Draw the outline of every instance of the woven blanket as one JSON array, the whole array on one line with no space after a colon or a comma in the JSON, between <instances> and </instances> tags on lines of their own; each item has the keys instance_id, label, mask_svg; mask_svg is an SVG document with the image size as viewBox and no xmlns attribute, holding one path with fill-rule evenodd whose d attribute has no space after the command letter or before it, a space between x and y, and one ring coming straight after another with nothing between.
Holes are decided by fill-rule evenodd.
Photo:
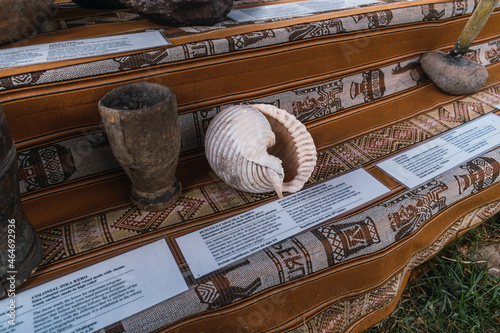
<instances>
[{"instance_id":1,"label":"woven blanket","mask_svg":"<svg viewBox=\"0 0 500 333\"><path fill-rule=\"evenodd\" d=\"M457 236L500 211L500 148L494 149L414 189L408 189L374 167L378 161L489 113L499 113L500 95L500 10L495 11L466 56L488 67L490 76L483 90L471 96L451 96L443 94L425 77L418 60L423 53L432 49L449 50L475 7L475 0L420 0L390 2L298 17L239 23L229 20L216 25L176 28L156 25L127 10L108 11L79 9L68 1L58 1L58 9L49 15L39 34L12 44L18 46L147 30L161 30L173 44L166 47L114 55L0 69L0 100L16 142L23 204L42 241L44 254L40 267L25 287L32 286L161 238L166 238L190 287L188 291L107 328L105 332L268 332L329 332L360 331L387 316L395 306L413 268L427 260ZM289 111L307 126L318 148L318 163L306 187L362 167L392 189L390 194L362 209L271 246L201 280L195 280L176 245L176 237L274 199L273 194L251 194L232 189L218 179L210 169L204 155L204 137L208 124L218 112L229 106L243 103L268 103ZM97 101L116 86L141 79L170 86L177 95L182 144L177 176L184 186L181 198L174 206L159 212L142 212L130 204L128 197L130 183L112 154L97 108ZM235 9L289 1L235 1ZM459 180L468 178L467 187Z\"/></svg>"}]
</instances>

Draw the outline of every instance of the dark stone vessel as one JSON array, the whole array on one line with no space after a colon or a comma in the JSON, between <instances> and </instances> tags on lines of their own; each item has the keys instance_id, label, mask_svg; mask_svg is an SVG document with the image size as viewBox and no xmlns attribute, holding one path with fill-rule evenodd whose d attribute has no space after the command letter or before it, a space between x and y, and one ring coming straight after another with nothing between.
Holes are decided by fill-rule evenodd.
<instances>
[{"instance_id":1,"label":"dark stone vessel","mask_svg":"<svg viewBox=\"0 0 500 333\"><path fill-rule=\"evenodd\" d=\"M37 236L33 227L28 220L21 204L18 175L18 166L15 148L3 111L0 106L0 279L2 288L0 290L0 298L11 297L16 288L24 282L36 269L42 257L42 253L41 242Z\"/></svg>"}]
</instances>

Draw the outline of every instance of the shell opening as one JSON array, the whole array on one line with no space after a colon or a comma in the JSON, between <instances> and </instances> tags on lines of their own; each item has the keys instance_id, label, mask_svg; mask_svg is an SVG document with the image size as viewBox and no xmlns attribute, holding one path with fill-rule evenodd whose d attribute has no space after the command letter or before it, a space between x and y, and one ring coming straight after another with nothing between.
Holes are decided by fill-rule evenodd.
<instances>
[{"instance_id":1,"label":"shell opening","mask_svg":"<svg viewBox=\"0 0 500 333\"><path fill-rule=\"evenodd\" d=\"M253 106L264 114L276 138L276 144L267 150L269 154L281 160L284 173L282 191L293 193L301 189L307 181L312 173L316 164L317 159L315 146L312 138L305 126L291 114L272 105L264 104L254 104Z\"/></svg>"},{"instance_id":2,"label":"shell opening","mask_svg":"<svg viewBox=\"0 0 500 333\"><path fill-rule=\"evenodd\" d=\"M278 158L281 162L284 172L284 177L283 181L286 182L290 181L296 177L298 173L299 164L299 160L295 144L293 138L289 132L283 129L283 125L279 123L276 119L266 116L271 126L272 131L275 135L277 144L273 145L267 150L269 154Z\"/></svg>"}]
</instances>

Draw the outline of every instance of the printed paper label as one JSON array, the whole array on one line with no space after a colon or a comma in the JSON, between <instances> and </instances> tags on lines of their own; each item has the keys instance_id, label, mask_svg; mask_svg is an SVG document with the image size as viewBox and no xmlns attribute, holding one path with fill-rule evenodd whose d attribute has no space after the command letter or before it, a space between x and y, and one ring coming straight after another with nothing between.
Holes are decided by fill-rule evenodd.
<instances>
[{"instance_id":1,"label":"printed paper label","mask_svg":"<svg viewBox=\"0 0 500 333\"><path fill-rule=\"evenodd\" d=\"M299 2L279 4L270 5L247 8L236 10L232 10L228 15L228 17L236 21L241 22L284 18L297 17L335 10L339 10L369 4L380 3L376 0L309 0Z\"/></svg>"},{"instance_id":2,"label":"printed paper label","mask_svg":"<svg viewBox=\"0 0 500 333\"><path fill-rule=\"evenodd\" d=\"M171 44L160 31L145 32L86 39L71 40L60 42L21 47L0 49L0 68L19 66L23 66L56 61L75 59L119 53L164 46Z\"/></svg>"},{"instance_id":3,"label":"printed paper label","mask_svg":"<svg viewBox=\"0 0 500 333\"><path fill-rule=\"evenodd\" d=\"M427 142L405 151L377 164L378 167L407 187L412 188L430 180L435 177L487 151L500 145L500 117L491 113L458 127L443 134Z\"/></svg>"},{"instance_id":4,"label":"printed paper label","mask_svg":"<svg viewBox=\"0 0 500 333\"><path fill-rule=\"evenodd\" d=\"M180 237L176 240L192 272L196 278L200 277L238 260L248 255L332 218L387 193L389 189L363 169L358 169L347 174L290 195L210 226Z\"/></svg>"},{"instance_id":5,"label":"printed paper label","mask_svg":"<svg viewBox=\"0 0 500 333\"><path fill-rule=\"evenodd\" d=\"M188 289L168 246L164 239L137 249L17 294L1 301L0 333L25 332L48 333L59 332L93 332L141 311Z\"/></svg>"}]
</instances>

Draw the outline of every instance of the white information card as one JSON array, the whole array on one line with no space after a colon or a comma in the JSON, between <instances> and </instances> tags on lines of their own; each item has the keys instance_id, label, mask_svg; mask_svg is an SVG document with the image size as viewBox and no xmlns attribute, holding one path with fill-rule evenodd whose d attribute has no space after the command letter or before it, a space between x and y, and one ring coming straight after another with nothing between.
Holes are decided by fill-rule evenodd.
<instances>
[{"instance_id":1,"label":"white information card","mask_svg":"<svg viewBox=\"0 0 500 333\"><path fill-rule=\"evenodd\" d=\"M20 332L52 333L83 332L93 332L141 311L188 289L185 282L165 240L160 240L142 247L20 293L1 301L2 316L0 318L0 333Z\"/></svg>"},{"instance_id":2,"label":"white information card","mask_svg":"<svg viewBox=\"0 0 500 333\"><path fill-rule=\"evenodd\" d=\"M363 169L357 169L349 173L303 190L276 201L269 203L205 228L180 237L176 240L194 276L198 278L270 245L285 239L361 205L389 192L389 189Z\"/></svg>"},{"instance_id":3,"label":"white information card","mask_svg":"<svg viewBox=\"0 0 500 333\"><path fill-rule=\"evenodd\" d=\"M0 68L31 65L49 62L74 59L105 55L158 47L169 45L171 44L160 31L143 32L111 36L84 39L70 40L66 41L28 46L0 49Z\"/></svg>"},{"instance_id":4,"label":"white information card","mask_svg":"<svg viewBox=\"0 0 500 333\"><path fill-rule=\"evenodd\" d=\"M291 3L278 4L262 6L233 10L228 15L228 17L238 22L243 22L261 20L297 17L330 11L351 8L357 6L378 3L380 2L377 0L310 0L306 1L303 1Z\"/></svg>"},{"instance_id":5,"label":"white information card","mask_svg":"<svg viewBox=\"0 0 500 333\"><path fill-rule=\"evenodd\" d=\"M377 164L378 167L397 180L408 188L413 188L487 151L500 145L500 117L494 114L490 113L449 131L429 141L407 150Z\"/></svg>"}]
</instances>

